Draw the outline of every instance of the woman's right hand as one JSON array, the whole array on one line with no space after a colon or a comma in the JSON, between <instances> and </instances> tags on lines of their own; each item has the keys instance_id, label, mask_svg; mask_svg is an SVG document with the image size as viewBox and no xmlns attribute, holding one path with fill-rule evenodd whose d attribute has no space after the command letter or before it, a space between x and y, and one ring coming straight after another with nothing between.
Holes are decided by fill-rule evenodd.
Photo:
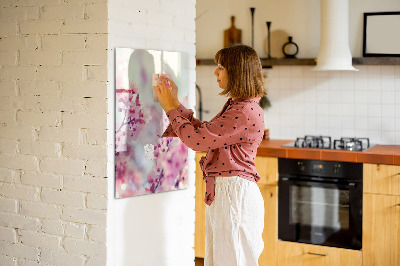
<instances>
[{"instance_id":1,"label":"woman's right hand","mask_svg":"<svg viewBox=\"0 0 400 266\"><path fill-rule=\"evenodd\" d=\"M161 82L168 82L170 84L171 90L171 94L173 103L176 109L177 108L178 108L180 104L179 100L178 99L178 88L172 79L168 78L169 77L165 74L160 75Z\"/></svg>"}]
</instances>

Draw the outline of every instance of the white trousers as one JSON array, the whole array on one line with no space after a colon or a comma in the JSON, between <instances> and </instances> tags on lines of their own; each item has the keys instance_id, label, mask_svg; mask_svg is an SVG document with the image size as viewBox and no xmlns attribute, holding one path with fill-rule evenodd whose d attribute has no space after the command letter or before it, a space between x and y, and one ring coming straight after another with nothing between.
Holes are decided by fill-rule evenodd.
<instances>
[{"instance_id":1,"label":"white trousers","mask_svg":"<svg viewBox=\"0 0 400 266\"><path fill-rule=\"evenodd\" d=\"M264 201L258 186L256 183L237 176L231 177L215 177L215 197L213 202L210 206L206 206L205 216L206 234L205 257L205 266L258 266L258 259L264 247L262 236L264 225Z\"/></svg>"}]
</instances>

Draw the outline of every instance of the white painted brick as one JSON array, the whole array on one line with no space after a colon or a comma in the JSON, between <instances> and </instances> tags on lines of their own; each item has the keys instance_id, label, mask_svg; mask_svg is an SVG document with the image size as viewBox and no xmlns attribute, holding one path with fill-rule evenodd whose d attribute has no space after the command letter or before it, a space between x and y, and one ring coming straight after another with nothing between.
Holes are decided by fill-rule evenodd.
<instances>
[{"instance_id":1,"label":"white painted brick","mask_svg":"<svg viewBox=\"0 0 400 266\"><path fill-rule=\"evenodd\" d=\"M51 4L53 5L47 5L43 6L41 15L41 19L55 20L58 19L83 19L84 11L84 5L75 4L67 5L55 5Z\"/></svg>"},{"instance_id":2,"label":"white painted brick","mask_svg":"<svg viewBox=\"0 0 400 266\"><path fill-rule=\"evenodd\" d=\"M39 66L37 69L37 78L40 80L62 81L82 80L84 76L84 72L82 67L74 66L59 66L55 67L45 66Z\"/></svg>"},{"instance_id":3,"label":"white painted brick","mask_svg":"<svg viewBox=\"0 0 400 266\"><path fill-rule=\"evenodd\" d=\"M45 249L41 249L41 262L59 266L77 266L81 265L83 266L85 261L85 257L74 254L68 253L57 252Z\"/></svg>"},{"instance_id":4,"label":"white painted brick","mask_svg":"<svg viewBox=\"0 0 400 266\"><path fill-rule=\"evenodd\" d=\"M106 243L106 228L104 227L95 226L91 225L89 231L88 230L89 239L96 242Z\"/></svg>"},{"instance_id":5,"label":"white painted brick","mask_svg":"<svg viewBox=\"0 0 400 266\"><path fill-rule=\"evenodd\" d=\"M106 100L104 99L101 100L97 99L91 100L93 99L87 99L79 97L67 97L51 96L49 97L45 96L41 96L40 99L41 102L40 105L41 110L46 111L56 111L70 113L85 113L90 112L99 113L100 109L92 109L92 105L87 103L93 101L97 103L99 107L101 102L106 107Z\"/></svg>"},{"instance_id":6,"label":"white painted brick","mask_svg":"<svg viewBox=\"0 0 400 266\"><path fill-rule=\"evenodd\" d=\"M0 211L15 213L17 212L18 204L17 200L11 198L7 198L2 196L0 196ZM2 184L1 182L0 184ZM1 190L0 192L1 194Z\"/></svg>"},{"instance_id":7,"label":"white painted brick","mask_svg":"<svg viewBox=\"0 0 400 266\"><path fill-rule=\"evenodd\" d=\"M105 161L107 158L107 151L105 146L87 145L82 145L76 144L74 145L68 145L64 146L63 151L63 155L68 158L76 159L89 160L94 160Z\"/></svg>"},{"instance_id":8,"label":"white painted brick","mask_svg":"<svg viewBox=\"0 0 400 266\"><path fill-rule=\"evenodd\" d=\"M0 255L0 265L9 266L17 266L17 259L10 256Z\"/></svg>"},{"instance_id":9,"label":"white painted brick","mask_svg":"<svg viewBox=\"0 0 400 266\"><path fill-rule=\"evenodd\" d=\"M86 69L85 75L86 79L92 80L95 81L107 81L107 67L103 66L85 66L85 71Z\"/></svg>"},{"instance_id":10,"label":"white painted brick","mask_svg":"<svg viewBox=\"0 0 400 266\"><path fill-rule=\"evenodd\" d=\"M61 29L61 33L65 34L66 33L80 33L78 34L87 33L107 33L107 23L108 21L104 19L98 20L90 20L90 21L82 19L76 19L72 20L66 20L65 23Z\"/></svg>"},{"instance_id":11,"label":"white painted brick","mask_svg":"<svg viewBox=\"0 0 400 266\"><path fill-rule=\"evenodd\" d=\"M0 181L5 182L10 182L8 183L14 182L15 174L16 174L14 170L9 169L5 168L0 168Z\"/></svg>"},{"instance_id":12,"label":"white painted brick","mask_svg":"<svg viewBox=\"0 0 400 266\"><path fill-rule=\"evenodd\" d=\"M54 51L83 51L85 48L85 36L81 34L65 34L63 35L46 35L42 37L42 50L45 51L49 50Z\"/></svg>"},{"instance_id":13,"label":"white painted brick","mask_svg":"<svg viewBox=\"0 0 400 266\"><path fill-rule=\"evenodd\" d=\"M19 258L25 258L34 260L38 259L40 251L36 248L23 245L18 243L16 244L3 241L0 241L0 249L2 252L2 254Z\"/></svg>"},{"instance_id":14,"label":"white painted brick","mask_svg":"<svg viewBox=\"0 0 400 266\"><path fill-rule=\"evenodd\" d=\"M61 176L49 173L38 172L28 171L24 171L21 175L21 183L29 185L40 186L38 187L58 188L62 188L62 178Z\"/></svg>"},{"instance_id":15,"label":"white painted brick","mask_svg":"<svg viewBox=\"0 0 400 266\"><path fill-rule=\"evenodd\" d=\"M0 226L4 226L6 227L23 229L34 230L39 230L41 225L40 221L38 218L28 217L21 215L8 213L0 212Z\"/></svg>"},{"instance_id":16,"label":"white painted brick","mask_svg":"<svg viewBox=\"0 0 400 266\"><path fill-rule=\"evenodd\" d=\"M87 197L87 207L93 209L107 210L107 203L108 202L107 197L91 193L89 193Z\"/></svg>"},{"instance_id":17,"label":"white painted brick","mask_svg":"<svg viewBox=\"0 0 400 266\"><path fill-rule=\"evenodd\" d=\"M19 0L18 2L18 6L40 6L48 4L58 4L63 0ZM15 4L15 0L2 0L5 4L5 6L14 6ZM5 3L7 3L8 1L8 4Z\"/></svg>"},{"instance_id":18,"label":"white painted brick","mask_svg":"<svg viewBox=\"0 0 400 266\"><path fill-rule=\"evenodd\" d=\"M18 81L18 85L19 91L21 95L30 95L39 96L43 95L50 96L59 96L61 93L60 85L55 81L42 80L40 81Z\"/></svg>"},{"instance_id":19,"label":"white painted brick","mask_svg":"<svg viewBox=\"0 0 400 266\"><path fill-rule=\"evenodd\" d=\"M83 176L64 176L64 188L68 190L80 192L90 192L105 195L107 194L107 180L106 178L102 178Z\"/></svg>"},{"instance_id":20,"label":"white painted brick","mask_svg":"<svg viewBox=\"0 0 400 266\"><path fill-rule=\"evenodd\" d=\"M71 237L73 238L84 239L85 235L85 226L84 224L72 223L67 223L65 226L65 236Z\"/></svg>"},{"instance_id":21,"label":"white painted brick","mask_svg":"<svg viewBox=\"0 0 400 266\"><path fill-rule=\"evenodd\" d=\"M97 113L102 114L100 113L107 114L108 107L107 104L107 99L93 98L86 98L84 99L83 100L83 111L86 113Z\"/></svg>"},{"instance_id":22,"label":"white painted brick","mask_svg":"<svg viewBox=\"0 0 400 266\"><path fill-rule=\"evenodd\" d=\"M3 124L11 125L16 124L15 117L15 110L10 110L12 111L0 111L0 123L5 123Z\"/></svg>"},{"instance_id":23,"label":"white painted brick","mask_svg":"<svg viewBox=\"0 0 400 266\"><path fill-rule=\"evenodd\" d=\"M38 126L57 126L60 124L61 116L59 112L42 112L24 111L20 111L18 112L17 113L17 121L25 125Z\"/></svg>"},{"instance_id":24,"label":"white painted brick","mask_svg":"<svg viewBox=\"0 0 400 266\"><path fill-rule=\"evenodd\" d=\"M84 166L84 162L80 160L62 159L49 158L45 158L40 161L39 166L41 170L41 171L58 173L60 174L81 175L83 174Z\"/></svg>"},{"instance_id":25,"label":"white painted brick","mask_svg":"<svg viewBox=\"0 0 400 266\"><path fill-rule=\"evenodd\" d=\"M99 256L106 254L106 245L102 243L98 243L86 240L82 240L73 238L66 237L63 242L64 247L67 252L70 252L76 254L80 254L92 257Z\"/></svg>"},{"instance_id":26,"label":"white painted brick","mask_svg":"<svg viewBox=\"0 0 400 266\"><path fill-rule=\"evenodd\" d=\"M80 134L81 139L80 143L95 145L106 145L107 143L107 130L95 129L81 129L81 136Z\"/></svg>"},{"instance_id":27,"label":"white painted brick","mask_svg":"<svg viewBox=\"0 0 400 266\"><path fill-rule=\"evenodd\" d=\"M86 80L83 82L63 82L62 85L62 90L63 96L68 97L96 97L105 99L107 96L107 86L106 82L102 81L94 81Z\"/></svg>"},{"instance_id":28,"label":"white painted brick","mask_svg":"<svg viewBox=\"0 0 400 266\"><path fill-rule=\"evenodd\" d=\"M2 137L3 138L14 139L18 139L33 140L33 131L32 127L28 126L8 126L6 127L0 127L0 134Z\"/></svg>"},{"instance_id":29,"label":"white painted brick","mask_svg":"<svg viewBox=\"0 0 400 266\"><path fill-rule=\"evenodd\" d=\"M106 34L85 34L86 38L86 49L88 50L92 50L105 51L109 48L108 45L108 35Z\"/></svg>"},{"instance_id":30,"label":"white painted brick","mask_svg":"<svg viewBox=\"0 0 400 266\"><path fill-rule=\"evenodd\" d=\"M2 65L11 66L15 66L17 63L17 52L15 51L10 51L8 52L0 52L0 57L2 62L1 63Z\"/></svg>"},{"instance_id":31,"label":"white painted brick","mask_svg":"<svg viewBox=\"0 0 400 266\"><path fill-rule=\"evenodd\" d=\"M57 157L57 151L56 153L57 147L57 143L40 141L36 141L36 142L21 140L18 145L21 154L25 154L43 156L53 157Z\"/></svg>"},{"instance_id":32,"label":"white painted brick","mask_svg":"<svg viewBox=\"0 0 400 266\"><path fill-rule=\"evenodd\" d=\"M1 81L0 82L0 96L15 96L16 94L15 89L16 85L14 81L9 81L3 80Z\"/></svg>"},{"instance_id":33,"label":"white painted brick","mask_svg":"<svg viewBox=\"0 0 400 266\"><path fill-rule=\"evenodd\" d=\"M89 4L102 3L106 3L109 1L107 0L79 0L79 2Z\"/></svg>"},{"instance_id":34,"label":"white painted brick","mask_svg":"<svg viewBox=\"0 0 400 266\"><path fill-rule=\"evenodd\" d=\"M21 201L20 206L20 214L32 217L36 217L54 219L59 219L61 215L61 209L59 206L50 204L46 204L39 202L25 201Z\"/></svg>"},{"instance_id":35,"label":"white painted brick","mask_svg":"<svg viewBox=\"0 0 400 266\"><path fill-rule=\"evenodd\" d=\"M21 22L20 25L20 32L23 34L59 34L61 29L62 23L61 21L49 20L48 21L42 20L38 20L36 21L29 21Z\"/></svg>"},{"instance_id":36,"label":"white painted brick","mask_svg":"<svg viewBox=\"0 0 400 266\"><path fill-rule=\"evenodd\" d=\"M0 154L0 167L3 166L7 166L8 168L26 170L38 170L38 163L36 158L32 156L23 155L17 154L16 155Z\"/></svg>"},{"instance_id":37,"label":"white painted brick","mask_svg":"<svg viewBox=\"0 0 400 266\"><path fill-rule=\"evenodd\" d=\"M0 69L0 79L8 80L12 79L23 80L34 80L36 77L36 67L34 66L5 66Z\"/></svg>"},{"instance_id":38,"label":"white painted brick","mask_svg":"<svg viewBox=\"0 0 400 266\"><path fill-rule=\"evenodd\" d=\"M0 151L4 153L14 154L16 152L17 148L17 146L18 142L15 140L4 139L0 139Z\"/></svg>"},{"instance_id":39,"label":"white painted brick","mask_svg":"<svg viewBox=\"0 0 400 266\"><path fill-rule=\"evenodd\" d=\"M8 242L15 243L17 242L17 237L15 229L11 228L4 227L0 227L0 240L3 240Z\"/></svg>"},{"instance_id":40,"label":"white painted brick","mask_svg":"<svg viewBox=\"0 0 400 266\"><path fill-rule=\"evenodd\" d=\"M44 51L46 52L40 51L21 51L20 53L19 60L19 64L22 65L60 65L61 63L61 52L57 51Z\"/></svg>"},{"instance_id":41,"label":"white painted brick","mask_svg":"<svg viewBox=\"0 0 400 266\"><path fill-rule=\"evenodd\" d=\"M45 233L53 235L60 235L60 236L64 235L64 225L62 221L60 220L43 219L42 224L42 231Z\"/></svg>"},{"instance_id":42,"label":"white painted brick","mask_svg":"<svg viewBox=\"0 0 400 266\"><path fill-rule=\"evenodd\" d=\"M103 114L69 114L63 113L62 121L63 123L63 127L68 128L91 128L104 129L107 127L106 124L106 116Z\"/></svg>"},{"instance_id":43,"label":"white painted brick","mask_svg":"<svg viewBox=\"0 0 400 266\"><path fill-rule=\"evenodd\" d=\"M26 111L27 110L35 111L39 111L39 107L38 96L18 96L13 98L8 100L10 100L10 105L11 105L10 109L18 109Z\"/></svg>"},{"instance_id":44,"label":"white painted brick","mask_svg":"<svg viewBox=\"0 0 400 266\"><path fill-rule=\"evenodd\" d=\"M23 185L19 184L5 183L0 183L0 195L1 195L5 197L17 199L34 200L38 199L39 195L39 191L37 187Z\"/></svg>"},{"instance_id":45,"label":"white painted brick","mask_svg":"<svg viewBox=\"0 0 400 266\"><path fill-rule=\"evenodd\" d=\"M26 259L19 259L18 262L18 266L37 266L41 264L40 262L36 261L34 261Z\"/></svg>"},{"instance_id":46,"label":"white painted brick","mask_svg":"<svg viewBox=\"0 0 400 266\"><path fill-rule=\"evenodd\" d=\"M106 65L107 61L107 54L105 49L103 50L97 50L75 51L64 51L63 54L63 64L74 65Z\"/></svg>"},{"instance_id":47,"label":"white painted brick","mask_svg":"<svg viewBox=\"0 0 400 266\"><path fill-rule=\"evenodd\" d=\"M82 193L74 192L63 190L56 190L45 188L43 188L42 191L41 195L42 199L42 202L56 204L67 206L78 207L84 207L84 203L85 195Z\"/></svg>"},{"instance_id":48,"label":"white painted brick","mask_svg":"<svg viewBox=\"0 0 400 266\"><path fill-rule=\"evenodd\" d=\"M105 266L107 262L106 255L107 254L102 254L101 256L89 257L88 261L86 262L85 266Z\"/></svg>"},{"instance_id":49,"label":"white painted brick","mask_svg":"<svg viewBox=\"0 0 400 266\"><path fill-rule=\"evenodd\" d=\"M1 8L0 11L0 21L6 21L4 22L13 21L21 21L39 19L39 8L37 7L7 7L5 8Z\"/></svg>"},{"instance_id":50,"label":"white painted brick","mask_svg":"<svg viewBox=\"0 0 400 266\"><path fill-rule=\"evenodd\" d=\"M91 161L91 160L86 163L85 175L86 174L98 177L105 177L107 176L107 172L106 163L105 163L101 161Z\"/></svg>"},{"instance_id":51,"label":"white painted brick","mask_svg":"<svg viewBox=\"0 0 400 266\"><path fill-rule=\"evenodd\" d=\"M105 211L101 211L88 209L79 209L68 207L63 207L63 210L62 219L68 221L80 223L84 223L97 225L104 226L106 225L106 216L107 216Z\"/></svg>"},{"instance_id":52,"label":"white painted brick","mask_svg":"<svg viewBox=\"0 0 400 266\"><path fill-rule=\"evenodd\" d=\"M46 127L42 127L39 132L39 140L42 141L53 141L57 142L74 143L78 143L79 139L79 129L75 128L62 128Z\"/></svg>"},{"instance_id":53,"label":"white painted brick","mask_svg":"<svg viewBox=\"0 0 400 266\"><path fill-rule=\"evenodd\" d=\"M94 19L96 20L100 19L104 19L107 20L108 16L108 10L107 3L101 3L99 4L90 4L86 5L86 19L90 20ZM152 2L150 1L145 1L148 2Z\"/></svg>"},{"instance_id":54,"label":"white painted brick","mask_svg":"<svg viewBox=\"0 0 400 266\"><path fill-rule=\"evenodd\" d=\"M50 250L59 251L61 247L61 237L59 236L50 235L33 231L23 230L19 230L18 232L20 236L20 239L21 243L27 246L36 247L40 247L45 248Z\"/></svg>"},{"instance_id":55,"label":"white painted brick","mask_svg":"<svg viewBox=\"0 0 400 266\"><path fill-rule=\"evenodd\" d=\"M30 36L7 37L2 37L0 40L0 51L4 51L6 52L16 50L35 50L39 48L40 48L40 36L34 36L28 35Z\"/></svg>"}]
</instances>

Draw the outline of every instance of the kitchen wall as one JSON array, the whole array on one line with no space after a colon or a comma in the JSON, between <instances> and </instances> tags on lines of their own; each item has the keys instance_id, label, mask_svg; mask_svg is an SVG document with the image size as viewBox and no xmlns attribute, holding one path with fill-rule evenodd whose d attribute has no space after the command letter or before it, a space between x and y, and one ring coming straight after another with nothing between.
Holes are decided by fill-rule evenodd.
<instances>
[{"instance_id":1,"label":"kitchen wall","mask_svg":"<svg viewBox=\"0 0 400 266\"><path fill-rule=\"evenodd\" d=\"M264 111L265 115L266 128L269 128L271 137L277 139L291 139L308 134L321 134L335 137L369 137L373 143L390 144L400 144L400 66L372 66L360 65L357 72L336 71L332 72L314 72L310 66L275 66L271 69L264 70L267 88L272 107ZM256 7L255 16L255 48L261 58L266 56L264 43L266 36L265 20L273 21L271 30L282 30L293 36L295 41L299 46L298 58L314 58L318 55L320 18L319 17L320 1L298 1L287 0L283 1L236 1L234 5L231 1L223 1L217 5L212 1L203 1L197 3L197 58L211 58L223 46L223 30L230 27L230 15L236 15L236 27L243 30L243 43L251 45L251 19L249 7ZM349 0L349 41L353 57L362 57L362 42L363 12L388 11L400 11L400 2L391 0L377 1ZM219 91L213 72L214 66L197 66L197 84L201 87L203 99L203 109L210 113L203 114L203 120L209 120L217 113L226 101L225 97L215 96Z\"/></svg>"},{"instance_id":2,"label":"kitchen wall","mask_svg":"<svg viewBox=\"0 0 400 266\"><path fill-rule=\"evenodd\" d=\"M93 0L79 1L25 1L1 0L0 5L0 177L0 265L103 265L106 258L106 224L107 202L106 156L107 72L107 8L106 1Z\"/></svg>"},{"instance_id":3,"label":"kitchen wall","mask_svg":"<svg viewBox=\"0 0 400 266\"><path fill-rule=\"evenodd\" d=\"M108 195L109 199L108 214L108 265L137 265L156 266L163 265L180 266L194 265L194 213L195 201L194 174L195 166L193 150L189 150L189 188L184 190L120 199L114 199L114 133L114 110L115 106L114 83L114 57L115 53L114 48L123 47L185 52L189 54L191 67L190 74L189 107L193 107L195 103L194 95L195 85L195 0L175 0L147 1L135 0L131 1L115 0L108 3L109 12L108 65L108 125L109 131L108 138L108 166L109 188Z\"/></svg>"}]
</instances>

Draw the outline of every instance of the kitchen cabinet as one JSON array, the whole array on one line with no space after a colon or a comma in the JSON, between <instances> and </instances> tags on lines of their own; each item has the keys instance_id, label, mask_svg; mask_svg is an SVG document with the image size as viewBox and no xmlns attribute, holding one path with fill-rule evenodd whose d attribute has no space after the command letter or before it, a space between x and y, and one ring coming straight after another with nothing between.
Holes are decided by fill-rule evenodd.
<instances>
[{"instance_id":1,"label":"kitchen cabinet","mask_svg":"<svg viewBox=\"0 0 400 266\"><path fill-rule=\"evenodd\" d=\"M400 196L373 194L365 193L363 199L364 208L363 217L363 266L377 265L400 266Z\"/></svg>"},{"instance_id":2,"label":"kitchen cabinet","mask_svg":"<svg viewBox=\"0 0 400 266\"><path fill-rule=\"evenodd\" d=\"M363 164L363 184L364 193L373 193L389 195L400 195L400 166L395 165L373 164Z\"/></svg>"},{"instance_id":3,"label":"kitchen cabinet","mask_svg":"<svg viewBox=\"0 0 400 266\"><path fill-rule=\"evenodd\" d=\"M277 231L277 209L278 199L277 195L278 167L278 162L277 158L257 156L255 160L257 170L261 178L258 183L261 192L264 199L265 216L264 217L264 229L263 233L264 249L259 259L259 266L276 265L275 257L276 253ZM202 178L203 174L199 166L199 162L202 156L207 154L203 152L197 152L195 157L196 163L196 179L195 183L196 187L195 202L195 257L204 258L205 252L205 205L204 201L205 189L205 183Z\"/></svg>"},{"instance_id":4,"label":"kitchen cabinet","mask_svg":"<svg viewBox=\"0 0 400 266\"><path fill-rule=\"evenodd\" d=\"M277 266L330 266L362 266L362 252L355 250L337 248L322 246L299 243L283 241L278 241L277 246Z\"/></svg>"},{"instance_id":5,"label":"kitchen cabinet","mask_svg":"<svg viewBox=\"0 0 400 266\"><path fill-rule=\"evenodd\" d=\"M377 164L364 164L363 168L364 174L363 215L363 266L381 265L400 266L400 166Z\"/></svg>"}]
</instances>

